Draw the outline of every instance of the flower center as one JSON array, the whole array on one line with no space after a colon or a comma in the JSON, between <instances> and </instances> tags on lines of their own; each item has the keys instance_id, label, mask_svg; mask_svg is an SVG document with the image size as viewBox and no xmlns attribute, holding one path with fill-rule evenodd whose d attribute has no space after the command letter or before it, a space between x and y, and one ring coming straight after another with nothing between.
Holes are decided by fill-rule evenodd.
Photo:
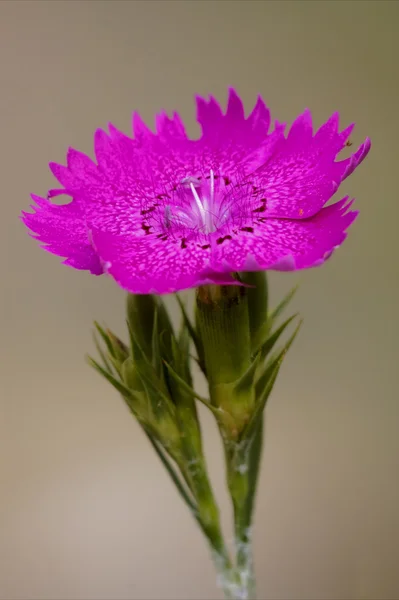
<instances>
[{"instance_id":1,"label":"flower center","mask_svg":"<svg viewBox=\"0 0 399 600\"><path fill-rule=\"evenodd\" d=\"M215 215L213 211L214 206L215 186L214 173L212 169L210 171L209 194L200 196L192 181L190 181L189 186L193 196L199 215L203 229L205 234L215 231L216 227L215 226L214 219Z\"/></svg>"},{"instance_id":2,"label":"flower center","mask_svg":"<svg viewBox=\"0 0 399 600\"><path fill-rule=\"evenodd\" d=\"M220 190L216 190L215 181L217 177L211 169L209 175L204 178L189 176L181 180L179 188L176 192L173 203L164 206L164 225L167 229L181 227L196 230L206 235L216 231L225 221L228 217L230 213L228 206L224 206L223 197L220 193Z\"/></svg>"},{"instance_id":3,"label":"flower center","mask_svg":"<svg viewBox=\"0 0 399 600\"><path fill-rule=\"evenodd\" d=\"M198 174L185 176L162 189L158 188L160 193L153 197L153 201L145 205L141 211L143 219L141 226L145 235L154 234L161 240L171 237L177 240L181 239L185 241L195 239L197 235L207 238L216 232L223 230L228 236L227 224L234 233L240 228L247 225L248 221L252 222L255 212L265 209L253 209L254 198L259 192L247 178L236 176L232 179L226 175L218 174L212 169Z\"/></svg>"}]
</instances>

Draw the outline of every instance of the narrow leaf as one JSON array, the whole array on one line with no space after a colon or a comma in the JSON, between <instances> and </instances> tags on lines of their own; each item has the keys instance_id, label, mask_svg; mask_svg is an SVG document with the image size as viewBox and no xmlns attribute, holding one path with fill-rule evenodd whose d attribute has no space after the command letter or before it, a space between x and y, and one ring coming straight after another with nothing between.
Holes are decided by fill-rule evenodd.
<instances>
[{"instance_id":1,"label":"narrow leaf","mask_svg":"<svg viewBox=\"0 0 399 600\"><path fill-rule=\"evenodd\" d=\"M298 324L296 328L291 336L283 348L274 354L273 358L267 362L265 367L257 380L255 386L255 393L257 398L260 398L262 392L267 385L268 378L273 371L274 367L278 362L282 360L292 344L302 324L302 319Z\"/></svg>"},{"instance_id":2,"label":"narrow leaf","mask_svg":"<svg viewBox=\"0 0 399 600\"><path fill-rule=\"evenodd\" d=\"M299 283L297 285L293 287L278 305L269 315L268 318L268 322L269 322L271 326L273 323L280 315L284 310L291 300L295 294L299 287Z\"/></svg>"},{"instance_id":3,"label":"narrow leaf","mask_svg":"<svg viewBox=\"0 0 399 600\"><path fill-rule=\"evenodd\" d=\"M129 322L127 322L129 333L130 343L131 347L131 351L133 358L135 364L138 370L146 369L147 374L152 374L154 371L153 367L144 350L141 346L131 327Z\"/></svg>"},{"instance_id":4,"label":"narrow leaf","mask_svg":"<svg viewBox=\"0 0 399 600\"><path fill-rule=\"evenodd\" d=\"M111 365L106 356L102 348L94 331L93 332L93 339L96 349L102 360L105 368L111 375L113 372Z\"/></svg>"},{"instance_id":5,"label":"narrow leaf","mask_svg":"<svg viewBox=\"0 0 399 600\"><path fill-rule=\"evenodd\" d=\"M131 390L125 386L122 382L115 378L110 372L105 369L94 359L88 355L87 360L90 366L91 366L96 370L106 379L110 382L116 390L124 396L128 396L133 397Z\"/></svg>"},{"instance_id":6,"label":"narrow leaf","mask_svg":"<svg viewBox=\"0 0 399 600\"><path fill-rule=\"evenodd\" d=\"M255 348L255 354L260 353L264 357L270 352L274 345L277 341L286 328L297 315L298 314L294 314L285 321L275 332L270 335L270 330L267 322L259 333L259 339L260 341L256 343ZM262 340L263 336L265 339Z\"/></svg>"},{"instance_id":7,"label":"narrow leaf","mask_svg":"<svg viewBox=\"0 0 399 600\"><path fill-rule=\"evenodd\" d=\"M263 411L276 379L284 357L292 344L301 326L302 321L300 321L294 332L284 347L273 361L269 365L261 375L256 384L256 390L257 404L249 422L242 435L242 439L249 439L254 433L258 420L262 418Z\"/></svg>"},{"instance_id":8,"label":"narrow leaf","mask_svg":"<svg viewBox=\"0 0 399 600\"><path fill-rule=\"evenodd\" d=\"M198 399L202 403L217 416L219 416L219 412L217 408L211 405L209 401L198 394L182 379L166 361L164 361L164 365L165 364L172 378L176 380L180 384L183 389L193 397Z\"/></svg>"},{"instance_id":9,"label":"narrow leaf","mask_svg":"<svg viewBox=\"0 0 399 600\"><path fill-rule=\"evenodd\" d=\"M199 343L200 343L200 339L191 322L191 321L188 316L184 305L183 302L179 296L180 295L176 295L176 298L179 305L182 313L183 321L187 328L193 341L196 348Z\"/></svg>"},{"instance_id":10,"label":"narrow leaf","mask_svg":"<svg viewBox=\"0 0 399 600\"><path fill-rule=\"evenodd\" d=\"M194 344L198 357L197 361L202 371L206 375L205 369L204 354L201 338L191 322L188 316L184 305L179 295L176 295L177 301L180 307L182 313L183 321L187 329Z\"/></svg>"},{"instance_id":11,"label":"narrow leaf","mask_svg":"<svg viewBox=\"0 0 399 600\"><path fill-rule=\"evenodd\" d=\"M237 394L245 393L250 390L254 383L254 379L257 368L259 363L260 355L258 354L252 362L249 367L246 371L234 385L234 389Z\"/></svg>"},{"instance_id":12,"label":"narrow leaf","mask_svg":"<svg viewBox=\"0 0 399 600\"><path fill-rule=\"evenodd\" d=\"M178 356L178 360L175 366L176 368L176 372L190 385L192 385L192 379L190 367L190 355L189 351L190 347L190 335L187 327L183 321L178 336L178 347L179 351Z\"/></svg>"},{"instance_id":13,"label":"narrow leaf","mask_svg":"<svg viewBox=\"0 0 399 600\"><path fill-rule=\"evenodd\" d=\"M250 439L254 434L258 421L262 418L264 409L268 398L270 394L279 371L284 354L283 350L276 359L265 372L266 383L260 396L257 400L257 404L249 422L243 432L242 439Z\"/></svg>"},{"instance_id":14,"label":"narrow leaf","mask_svg":"<svg viewBox=\"0 0 399 600\"><path fill-rule=\"evenodd\" d=\"M247 519L248 525L250 525L252 517L257 487L263 444L263 433L264 427L263 416L262 414L255 428L254 434L249 453L249 465L248 476L250 492L247 503Z\"/></svg>"},{"instance_id":15,"label":"narrow leaf","mask_svg":"<svg viewBox=\"0 0 399 600\"><path fill-rule=\"evenodd\" d=\"M94 321L94 324L98 332L102 338L106 345L108 350L109 354L115 358L115 353L114 348L110 339L105 330L100 326L98 322Z\"/></svg>"}]
</instances>

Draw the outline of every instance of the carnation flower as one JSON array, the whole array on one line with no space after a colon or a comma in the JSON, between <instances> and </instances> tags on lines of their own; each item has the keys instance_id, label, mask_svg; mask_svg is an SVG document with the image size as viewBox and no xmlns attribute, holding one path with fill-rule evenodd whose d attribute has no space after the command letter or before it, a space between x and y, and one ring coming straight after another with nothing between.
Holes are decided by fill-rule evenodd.
<instances>
[{"instance_id":1,"label":"carnation flower","mask_svg":"<svg viewBox=\"0 0 399 600\"><path fill-rule=\"evenodd\" d=\"M95 133L95 162L78 150L68 149L67 166L50 163L50 168L62 187L50 190L46 199L33 195L32 213L23 212L22 220L45 250L65 258L64 263L74 268L87 270L96 275L108 272L122 288L132 293L168 293L209 283L238 284L232 274L243 271L296 270L321 265L345 239L347 229L357 216L348 197L325 207L344 179L362 162L371 147L369 138L348 159L336 160L337 155L347 144L353 125L339 131L339 117L337 112L313 134L311 113L307 110L296 119L285 136L285 126L277 121L270 132L270 113L260 96L249 116L245 116L242 101L234 90L230 88L227 109L224 113L215 99L197 98L197 119L202 129L200 139L189 139L178 113L169 118L164 112L156 116L156 134L146 126L136 112L133 116L133 139L110 125L108 133L100 129ZM56 205L51 199L63 193L71 197L70 204Z\"/></svg>"}]
</instances>

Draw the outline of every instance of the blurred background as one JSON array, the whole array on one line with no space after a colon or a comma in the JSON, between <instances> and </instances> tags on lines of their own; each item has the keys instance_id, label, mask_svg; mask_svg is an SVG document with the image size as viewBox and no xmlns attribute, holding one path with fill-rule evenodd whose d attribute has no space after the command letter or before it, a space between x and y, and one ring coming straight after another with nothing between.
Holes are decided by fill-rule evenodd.
<instances>
[{"instance_id":1,"label":"blurred background","mask_svg":"<svg viewBox=\"0 0 399 600\"><path fill-rule=\"evenodd\" d=\"M260 92L277 119L290 122L306 107L311 108L317 126L339 109L343 125L355 121L354 146L370 135L374 146L365 163L345 183L340 192L355 196L361 213L346 242L325 267L300 274L274 274L269 278L275 302L299 279L301 287L291 307L301 311L306 323L287 359L267 409L267 435L256 516L255 547L260 599L399 599L399 500L398 309L399 276L397 260L398 194L398 115L399 3L381 1L127 1L2 1L0 5L1 243L0 350L0 480L0 597L4 600L59 600L208 599L220 597L207 547L140 430L113 389L84 363L84 353L92 350L91 324L94 317L124 336L124 294L112 281L63 267L58 258L45 253L28 236L17 215L28 206L30 192L44 195L55 183L46 165L50 161L63 162L68 145L92 154L92 133L109 121L129 133L131 112L137 108L150 125L157 110L179 110L190 133L197 134L193 95L213 93L224 104L229 84L235 86L250 110ZM225 492L219 441L211 419L204 415L207 455L228 533L230 510ZM167 298L176 317L174 298Z\"/></svg>"}]
</instances>

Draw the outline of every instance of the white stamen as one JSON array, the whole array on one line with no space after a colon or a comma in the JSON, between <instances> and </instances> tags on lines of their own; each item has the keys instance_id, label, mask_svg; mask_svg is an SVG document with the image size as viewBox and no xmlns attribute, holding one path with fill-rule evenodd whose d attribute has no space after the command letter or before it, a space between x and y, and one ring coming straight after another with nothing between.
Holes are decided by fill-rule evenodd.
<instances>
[{"instance_id":1,"label":"white stamen","mask_svg":"<svg viewBox=\"0 0 399 600\"><path fill-rule=\"evenodd\" d=\"M190 188L192 192L199 211L203 223L205 226L206 220L206 212L199 196L193 184L194 183L190 183Z\"/></svg>"},{"instance_id":2,"label":"white stamen","mask_svg":"<svg viewBox=\"0 0 399 600\"><path fill-rule=\"evenodd\" d=\"M212 210L214 199L214 173L212 169L210 171L210 206Z\"/></svg>"}]
</instances>

